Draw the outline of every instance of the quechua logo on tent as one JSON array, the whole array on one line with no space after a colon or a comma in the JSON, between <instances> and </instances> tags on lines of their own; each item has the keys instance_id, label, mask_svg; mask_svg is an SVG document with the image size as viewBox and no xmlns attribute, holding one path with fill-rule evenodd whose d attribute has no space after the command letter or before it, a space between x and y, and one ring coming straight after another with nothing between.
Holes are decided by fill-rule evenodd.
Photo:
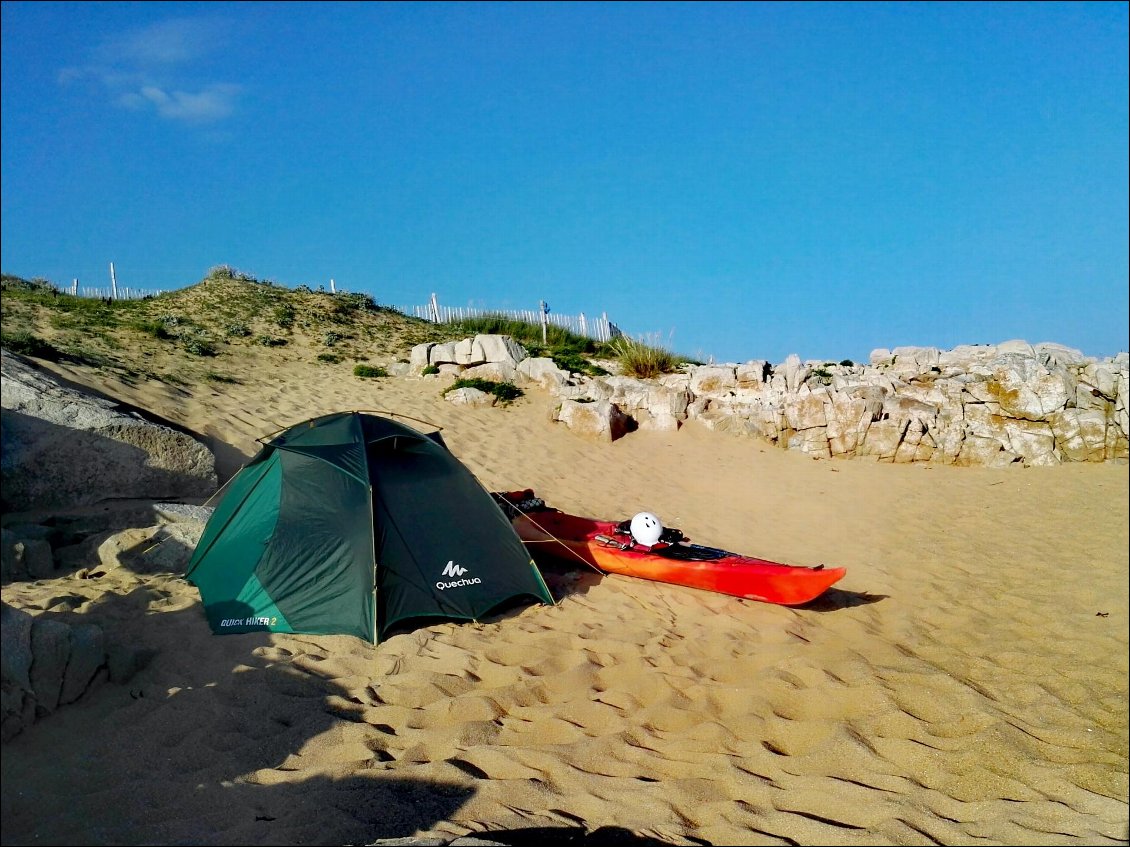
<instances>
[{"instance_id":1,"label":"quechua logo on tent","mask_svg":"<svg viewBox=\"0 0 1130 847\"><path fill-rule=\"evenodd\" d=\"M466 578L461 578L467 573L467 569L450 560L444 568L441 574L442 576L452 578L451 582L438 581L435 586L441 591L448 589L468 586L482 583L481 579L476 577Z\"/></svg>"}]
</instances>

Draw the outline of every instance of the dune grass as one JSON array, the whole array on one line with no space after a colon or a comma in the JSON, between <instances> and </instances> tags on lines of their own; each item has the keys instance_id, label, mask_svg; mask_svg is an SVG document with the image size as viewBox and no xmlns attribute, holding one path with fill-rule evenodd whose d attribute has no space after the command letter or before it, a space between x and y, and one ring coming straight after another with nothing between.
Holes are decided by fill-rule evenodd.
<instances>
[{"instance_id":1,"label":"dune grass","mask_svg":"<svg viewBox=\"0 0 1130 847\"><path fill-rule=\"evenodd\" d=\"M545 328L545 342L542 341L542 326L538 323L533 323L501 316L480 316L446 324L464 335L487 334L508 335L520 344L531 356L549 358L560 368L569 372L597 376L607 375L608 371L593 363L592 359L611 358L611 353L607 344L552 324Z\"/></svg>"},{"instance_id":2,"label":"dune grass","mask_svg":"<svg viewBox=\"0 0 1130 847\"><path fill-rule=\"evenodd\" d=\"M683 360L665 347L654 341L648 341L620 336L609 342L609 346L619 362L622 374L643 379L651 378L676 371Z\"/></svg>"}]
</instances>

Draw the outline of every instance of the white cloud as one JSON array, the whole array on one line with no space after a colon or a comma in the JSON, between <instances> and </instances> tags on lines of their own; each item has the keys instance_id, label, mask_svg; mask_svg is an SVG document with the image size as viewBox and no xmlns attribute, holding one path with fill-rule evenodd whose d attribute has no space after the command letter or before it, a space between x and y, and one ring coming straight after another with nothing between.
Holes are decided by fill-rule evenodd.
<instances>
[{"instance_id":1,"label":"white cloud","mask_svg":"<svg viewBox=\"0 0 1130 847\"><path fill-rule=\"evenodd\" d=\"M59 83L65 85L91 79L110 95L112 101L121 107L140 112L149 111L167 120L198 124L216 123L235 113L243 87L232 82L203 82L195 79L197 63L225 42L226 31L218 18L185 19L181 17L110 37L94 50L95 61L92 65L64 68L59 72Z\"/></svg>"},{"instance_id":2,"label":"white cloud","mask_svg":"<svg viewBox=\"0 0 1130 847\"><path fill-rule=\"evenodd\" d=\"M146 86L132 96L153 106L160 116L170 119L196 123L206 123L220 120L232 114L236 98L241 90L240 86L232 84L212 84L195 93L177 90L167 91L155 86Z\"/></svg>"},{"instance_id":3,"label":"white cloud","mask_svg":"<svg viewBox=\"0 0 1130 847\"><path fill-rule=\"evenodd\" d=\"M157 23L112 37L97 48L97 53L101 61L110 64L128 63L143 66L157 66L189 63L206 55L224 41L225 32L222 22L215 18L202 18L198 19L180 18Z\"/></svg>"}]
</instances>

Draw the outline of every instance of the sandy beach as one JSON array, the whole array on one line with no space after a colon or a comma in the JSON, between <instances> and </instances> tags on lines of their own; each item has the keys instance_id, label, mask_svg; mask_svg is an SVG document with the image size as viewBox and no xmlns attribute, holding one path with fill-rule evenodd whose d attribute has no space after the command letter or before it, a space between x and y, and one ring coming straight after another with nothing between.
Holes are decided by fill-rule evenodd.
<instances>
[{"instance_id":1,"label":"sandy beach","mask_svg":"<svg viewBox=\"0 0 1130 847\"><path fill-rule=\"evenodd\" d=\"M139 574L120 568L93 579L74 574L3 586L3 601L29 612L100 623L110 638L154 650L150 664L126 685L107 684L5 744L3 755L3 844L364 844L383 838L524 830L541 827L612 828L671 844L1126 844L1128 836L1128 467L1123 464L997 470L811 459L750 438L709 432L692 422L677 432L635 432L614 443L593 443L548 420L551 396L531 388L510 408L460 409L443 400L436 379L357 379L347 367L294 363L263 349L230 366L236 382L192 389L153 381L123 382L80 367L51 366L56 373L191 429L215 451L221 480L229 478L256 449L255 438L318 414L349 409L386 410L434 422L450 447L489 490L532 489L550 505L576 514L622 519L646 508L696 541L782 562L846 566L847 577L814 604L792 609L612 575L550 575L556 606L530 606L481 623L437 625L398 634L375 647L348 636L212 635L193 587L175 573Z\"/></svg>"}]
</instances>

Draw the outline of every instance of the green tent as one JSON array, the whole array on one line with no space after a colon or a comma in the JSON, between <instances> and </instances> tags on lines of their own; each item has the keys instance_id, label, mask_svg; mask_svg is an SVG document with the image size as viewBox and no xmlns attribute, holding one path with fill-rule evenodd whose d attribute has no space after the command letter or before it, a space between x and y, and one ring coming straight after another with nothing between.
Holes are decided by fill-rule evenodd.
<instances>
[{"instance_id":1,"label":"green tent","mask_svg":"<svg viewBox=\"0 0 1130 847\"><path fill-rule=\"evenodd\" d=\"M186 570L186 578L199 589L208 621L215 633L284 632L355 635L375 644L395 626L409 620L446 619L474 620L524 599L554 603L543 580L504 513L468 469L446 448L438 432L427 435L388 417L365 412L343 412L310 419L266 439L257 455L235 476L207 524Z\"/></svg>"}]
</instances>

